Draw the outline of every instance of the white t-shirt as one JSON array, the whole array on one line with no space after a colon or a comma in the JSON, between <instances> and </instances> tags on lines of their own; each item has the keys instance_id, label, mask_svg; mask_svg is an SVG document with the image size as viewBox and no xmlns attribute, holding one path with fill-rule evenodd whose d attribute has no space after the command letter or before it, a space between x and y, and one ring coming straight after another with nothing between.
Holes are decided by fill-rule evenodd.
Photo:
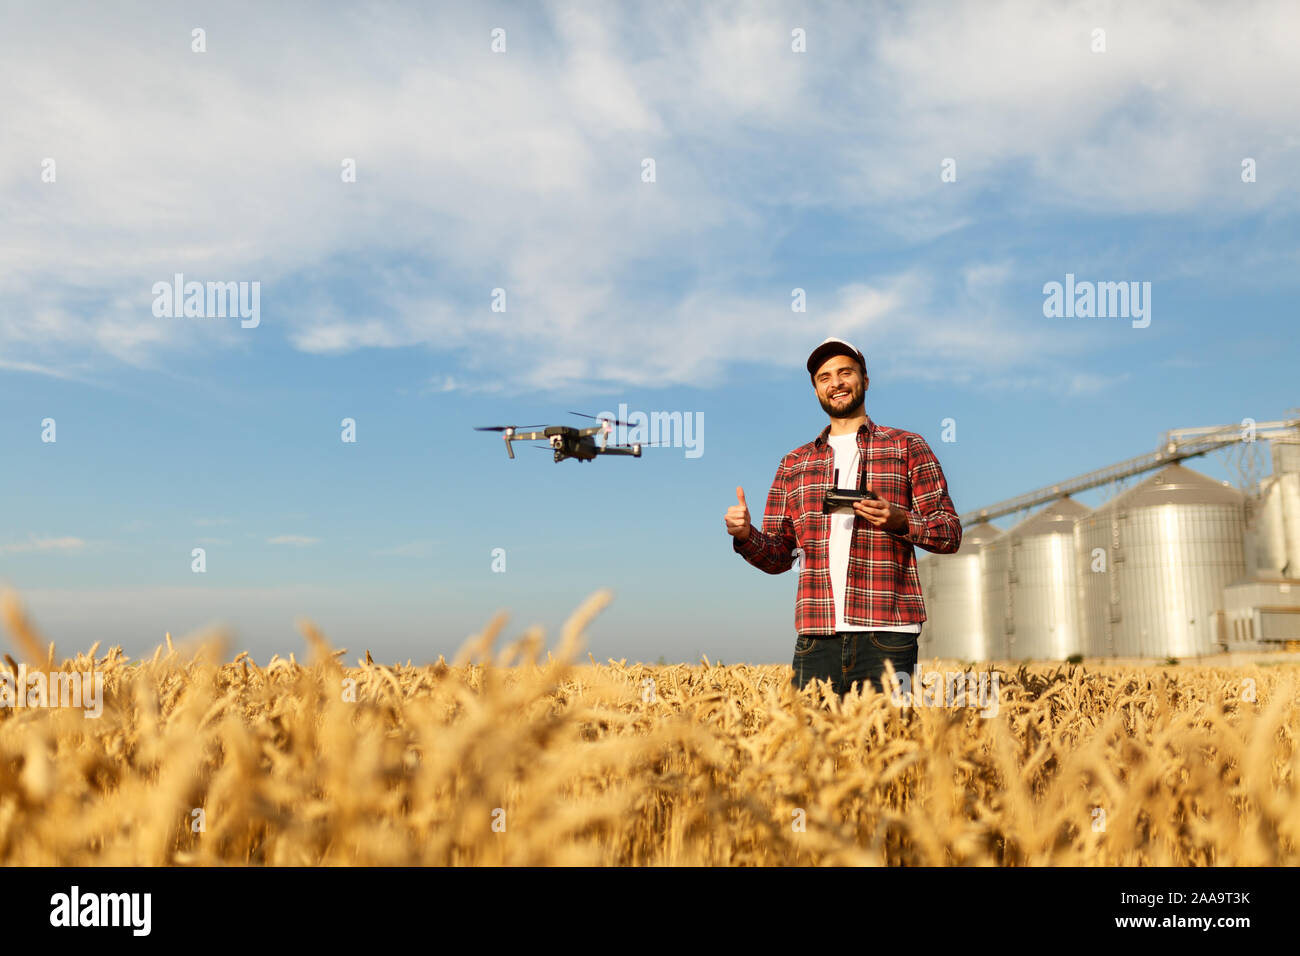
<instances>
[{"instance_id":1,"label":"white t-shirt","mask_svg":"<svg viewBox=\"0 0 1300 956\"><path fill-rule=\"evenodd\" d=\"M881 630L920 633L921 624L895 625L859 625L847 623L844 619L845 594L855 514L851 508L841 508L830 514L830 531L828 547L829 569L835 606L835 631L868 631ZM835 453L834 469L838 470L840 488L857 489L860 478L859 462L860 456L856 433L841 435L828 435L827 439Z\"/></svg>"}]
</instances>

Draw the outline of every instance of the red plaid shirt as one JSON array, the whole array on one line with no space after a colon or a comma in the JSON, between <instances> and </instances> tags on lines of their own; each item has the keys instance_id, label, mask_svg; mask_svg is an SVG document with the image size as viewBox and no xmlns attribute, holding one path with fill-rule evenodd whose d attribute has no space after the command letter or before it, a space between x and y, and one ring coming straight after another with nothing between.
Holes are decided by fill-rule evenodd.
<instances>
[{"instance_id":1,"label":"red plaid shirt","mask_svg":"<svg viewBox=\"0 0 1300 956\"><path fill-rule=\"evenodd\" d=\"M953 553L958 549L963 532L940 465L926 441L917 434L875 424L869 417L857 433L861 464L867 471L867 486L884 500L906 511L907 529L889 533L855 516L845 593L844 621L858 626L913 624L927 620L916 566L914 546L936 553ZM836 613L829 570L830 516L822 513L823 495L834 483L834 453L827 440L829 423L816 439L788 453L780 462L766 502L762 531L754 526L743 543L733 537L733 550L763 572L779 575L794 564L796 547L802 554L794 622L799 635L833 635ZM841 487L859 488L860 474L849 480L841 476Z\"/></svg>"}]
</instances>

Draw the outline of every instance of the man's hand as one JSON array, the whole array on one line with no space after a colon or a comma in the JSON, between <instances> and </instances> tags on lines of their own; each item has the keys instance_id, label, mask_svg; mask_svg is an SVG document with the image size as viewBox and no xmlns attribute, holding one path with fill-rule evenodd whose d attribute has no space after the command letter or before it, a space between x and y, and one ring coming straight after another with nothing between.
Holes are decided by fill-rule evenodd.
<instances>
[{"instance_id":1,"label":"man's hand","mask_svg":"<svg viewBox=\"0 0 1300 956\"><path fill-rule=\"evenodd\" d=\"M864 499L854 503L853 508L855 514L862 517L876 527L896 533L905 531L908 527L907 513L903 510L882 499Z\"/></svg>"},{"instance_id":2,"label":"man's hand","mask_svg":"<svg viewBox=\"0 0 1300 956\"><path fill-rule=\"evenodd\" d=\"M725 522L728 533L735 537L738 541L743 542L747 540L751 529L750 514L746 504L743 488L738 486L736 490L738 504L732 506L726 511Z\"/></svg>"}]
</instances>

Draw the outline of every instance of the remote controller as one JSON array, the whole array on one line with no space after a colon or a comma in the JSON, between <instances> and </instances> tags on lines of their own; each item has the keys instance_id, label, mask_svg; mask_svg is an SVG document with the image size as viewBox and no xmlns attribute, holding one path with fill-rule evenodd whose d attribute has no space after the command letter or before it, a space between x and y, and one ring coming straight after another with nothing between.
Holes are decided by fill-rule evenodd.
<instances>
[{"instance_id":1,"label":"remote controller","mask_svg":"<svg viewBox=\"0 0 1300 956\"><path fill-rule=\"evenodd\" d=\"M856 501L868 499L878 500L878 496L870 490L860 491L849 489L838 489L826 493L824 498L823 513L829 513L839 508L852 506Z\"/></svg>"},{"instance_id":2,"label":"remote controller","mask_svg":"<svg viewBox=\"0 0 1300 956\"><path fill-rule=\"evenodd\" d=\"M851 508L856 501L867 499L879 500L879 496L865 487L866 475L864 468L862 479L863 487L859 489L842 489L838 487L839 472L837 468L834 473L835 488L825 493L823 504L823 513L828 514L840 508L847 507Z\"/></svg>"}]
</instances>

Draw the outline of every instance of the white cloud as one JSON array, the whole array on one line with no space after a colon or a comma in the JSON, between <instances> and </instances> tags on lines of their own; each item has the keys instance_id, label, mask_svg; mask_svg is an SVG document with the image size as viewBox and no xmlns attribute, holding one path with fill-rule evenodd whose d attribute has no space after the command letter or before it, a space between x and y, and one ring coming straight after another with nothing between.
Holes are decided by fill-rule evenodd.
<instances>
[{"instance_id":1,"label":"white cloud","mask_svg":"<svg viewBox=\"0 0 1300 956\"><path fill-rule=\"evenodd\" d=\"M71 381L90 382L92 381L79 375L69 368L57 367L26 361L18 361L10 360L0 357L0 369L36 374Z\"/></svg>"},{"instance_id":2,"label":"white cloud","mask_svg":"<svg viewBox=\"0 0 1300 956\"><path fill-rule=\"evenodd\" d=\"M77 553L86 549L88 545L86 541L78 537L68 536L39 538L34 535L30 535L27 541L0 545L0 553L16 554L21 553Z\"/></svg>"},{"instance_id":3,"label":"white cloud","mask_svg":"<svg viewBox=\"0 0 1300 956\"><path fill-rule=\"evenodd\" d=\"M302 547L319 543L321 539L313 537L299 535L288 534L271 537L265 540L267 544L282 544Z\"/></svg>"},{"instance_id":4,"label":"white cloud","mask_svg":"<svg viewBox=\"0 0 1300 956\"><path fill-rule=\"evenodd\" d=\"M447 374L429 379L424 390L425 393L447 393L457 391L475 391L474 387Z\"/></svg>"},{"instance_id":5,"label":"white cloud","mask_svg":"<svg viewBox=\"0 0 1300 956\"><path fill-rule=\"evenodd\" d=\"M780 248L793 212L869 221L887 245L928 241L980 223L973 204L994 188L1009 209L1038 213L1060 206L1106 215L1200 211L1225 220L1265 208L1295 211L1284 177L1268 174L1244 191L1234 164L1251 154L1265 171L1295 165L1290 118L1300 113L1300 63L1288 47L1300 24L1293 5L1062 4L999 3L974 5L914 4L864 17L854 4L819 8L795 19L808 30L808 53L790 52L791 16L752 2L677 8L548 4L541 16L512 12L508 54L488 52L488 28L513 8L448 7L434 29L415 4L363 17L318 18L310 6L206 9L210 52L189 53L187 33L148 14L89 7L71 25L57 6L34 6L0 38L1 123L9 143L0 158L0 351L0 368L66 377L83 375L105 358L164 371L169 355L282 337L312 355L422 345L458 355L472 389L714 384L739 360L798 367L808 345L837 330L886 343L902 369L1016 364L1041 375L1038 363L1097 336L1028 326L1000 308L1009 263L974 264L958 294L945 303L929 290L937 276L924 264L823 281L806 316L789 313L789 286L813 281L788 274ZM150 285L177 272L198 280L257 280L283 295L256 331L232 321L152 318ZM340 275L362 287L359 308L329 286ZM58 183L39 183L36 156L57 159ZM1108 52L1089 52L1090 29L1105 24ZM958 183L939 183L939 161L957 158ZM342 158L357 159L358 183L339 181ZM507 289L508 312L489 311L490 291ZM640 182L641 160L656 159L658 182ZM494 381L502 365L522 372Z\"/></svg>"}]
</instances>

